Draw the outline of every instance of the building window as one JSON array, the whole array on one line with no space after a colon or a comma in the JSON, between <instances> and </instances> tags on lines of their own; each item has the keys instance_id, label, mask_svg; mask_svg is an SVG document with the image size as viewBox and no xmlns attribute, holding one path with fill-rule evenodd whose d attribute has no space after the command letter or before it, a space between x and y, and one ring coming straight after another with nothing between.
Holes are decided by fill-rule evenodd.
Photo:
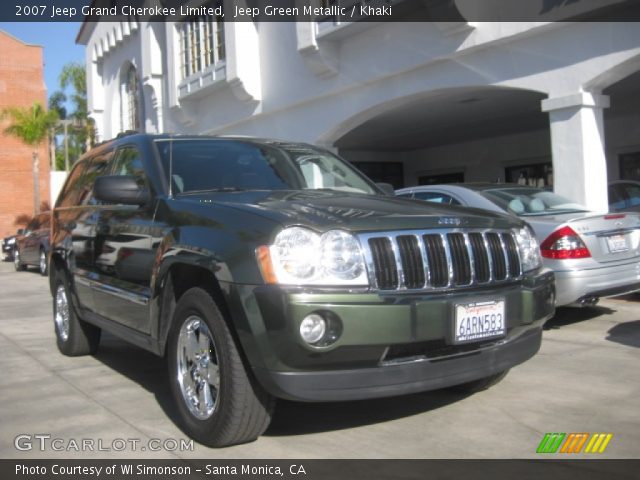
<instances>
[{"instance_id":1,"label":"building window","mask_svg":"<svg viewBox=\"0 0 640 480\"><path fill-rule=\"evenodd\" d=\"M516 184L538 187L553 187L553 171L551 162L544 162L546 163L541 163L508 167L505 168L505 178L507 183L518 183Z\"/></svg>"},{"instance_id":2,"label":"building window","mask_svg":"<svg viewBox=\"0 0 640 480\"><path fill-rule=\"evenodd\" d=\"M139 81L136 68L130 63L123 72L121 79L121 131L131 130L140 131L140 92Z\"/></svg>"},{"instance_id":3,"label":"building window","mask_svg":"<svg viewBox=\"0 0 640 480\"><path fill-rule=\"evenodd\" d=\"M632 152L619 155L619 159L620 179L629 180L640 181L640 152Z\"/></svg>"},{"instance_id":4,"label":"building window","mask_svg":"<svg viewBox=\"0 0 640 480\"><path fill-rule=\"evenodd\" d=\"M136 70L132 65L128 72L126 85L129 127L130 130L139 130L140 123L138 114L139 110L138 106L139 100L139 87Z\"/></svg>"},{"instance_id":5,"label":"building window","mask_svg":"<svg viewBox=\"0 0 640 480\"><path fill-rule=\"evenodd\" d=\"M224 27L222 16L206 15L194 18L189 18L178 26L180 42L181 73L183 79L204 70L210 66L225 60Z\"/></svg>"}]
</instances>

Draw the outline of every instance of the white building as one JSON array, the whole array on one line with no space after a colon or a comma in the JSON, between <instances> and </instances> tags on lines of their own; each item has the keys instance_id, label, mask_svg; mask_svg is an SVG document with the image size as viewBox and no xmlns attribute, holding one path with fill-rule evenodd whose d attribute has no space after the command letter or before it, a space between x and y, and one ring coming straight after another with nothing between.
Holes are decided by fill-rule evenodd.
<instances>
[{"instance_id":1,"label":"white building","mask_svg":"<svg viewBox=\"0 0 640 480\"><path fill-rule=\"evenodd\" d=\"M102 141L128 129L156 132L251 135L309 142L332 148L379 181L390 181L397 187L437 181L514 181L522 175L539 184L553 184L556 191L596 209L607 209L606 179L640 178L640 23L472 23L468 22L408 23L261 22L217 22L215 17L185 18L180 22L84 23L77 40L86 46L89 108Z\"/></svg>"}]
</instances>

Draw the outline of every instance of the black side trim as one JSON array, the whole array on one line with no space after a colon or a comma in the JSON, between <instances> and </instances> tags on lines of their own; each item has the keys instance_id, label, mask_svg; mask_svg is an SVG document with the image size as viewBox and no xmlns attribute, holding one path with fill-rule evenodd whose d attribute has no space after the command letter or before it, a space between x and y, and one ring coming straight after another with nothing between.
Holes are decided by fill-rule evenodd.
<instances>
[{"instance_id":1,"label":"black side trim","mask_svg":"<svg viewBox=\"0 0 640 480\"><path fill-rule=\"evenodd\" d=\"M85 312L83 315L83 320L96 326L136 346L160 356L162 355L162 351L159 342L148 335L139 332L135 330L115 322L93 312Z\"/></svg>"}]
</instances>

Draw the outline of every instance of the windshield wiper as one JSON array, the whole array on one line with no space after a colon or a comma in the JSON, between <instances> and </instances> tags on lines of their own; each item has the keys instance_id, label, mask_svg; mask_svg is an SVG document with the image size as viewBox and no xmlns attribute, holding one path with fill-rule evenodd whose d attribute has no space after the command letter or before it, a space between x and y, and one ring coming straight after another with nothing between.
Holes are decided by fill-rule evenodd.
<instances>
[{"instance_id":1,"label":"windshield wiper","mask_svg":"<svg viewBox=\"0 0 640 480\"><path fill-rule=\"evenodd\" d=\"M249 190L245 188L233 187L221 187L217 188L203 189L193 190L189 190L182 192L176 195L193 194L209 193L230 192L236 192L245 191Z\"/></svg>"},{"instance_id":2,"label":"windshield wiper","mask_svg":"<svg viewBox=\"0 0 640 480\"><path fill-rule=\"evenodd\" d=\"M373 195L374 193L365 192L359 189L352 188L346 187L347 188L341 187L337 187L331 188L327 187L317 188L310 188L308 187L303 189L306 191L331 192L331 193L354 194L369 195Z\"/></svg>"}]
</instances>

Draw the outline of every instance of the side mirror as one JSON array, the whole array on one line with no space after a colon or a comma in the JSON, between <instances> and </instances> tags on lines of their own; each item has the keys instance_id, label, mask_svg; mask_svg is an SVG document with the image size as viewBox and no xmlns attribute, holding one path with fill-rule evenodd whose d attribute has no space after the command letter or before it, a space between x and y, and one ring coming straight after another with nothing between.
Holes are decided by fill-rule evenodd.
<instances>
[{"instance_id":1,"label":"side mirror","mask_svg":"<svg viewBox=\"0 0 640 480\"><path fill-rule=\"evenodd\" d=\"M389 196L393 196L395 195L395 191L393 185L383 182L379 182L375 184L379 189L383 191L384 194Z\"/></svg>"},{"instance_id":2,"label":"side mirror","mask_svg":"<svg viewBox=\"0 0 640 480\"><path fill-rule=\"evenodd\" d=\"M17 230L16 235L18 235L19 236L24 234L25 230L26 229L21 228Z\"/></svg>"},{"instance_id":3,"label":"side mirror","mask_svg":"<svg viewBox=\"0 0 640 480\"><path fill-rule=\"evenodd\" d=\"M94 194L95 198L103 202L111 204L138 205L143 205L150 201L150 195L148 190L139 186L135 176L101 176L96 179L94 186Z\"/></svg>"}]
</instances>

